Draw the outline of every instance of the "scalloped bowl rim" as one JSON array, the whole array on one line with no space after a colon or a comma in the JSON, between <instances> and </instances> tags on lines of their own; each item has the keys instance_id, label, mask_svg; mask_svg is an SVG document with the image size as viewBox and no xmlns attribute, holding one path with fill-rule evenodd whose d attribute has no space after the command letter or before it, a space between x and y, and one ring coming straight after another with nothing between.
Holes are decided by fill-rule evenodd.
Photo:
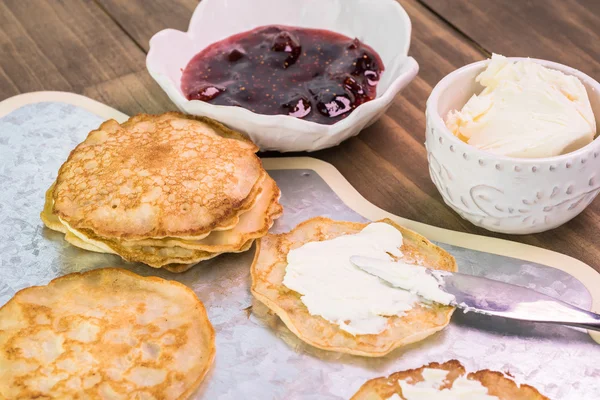
<instances>
[{"instance_id":1,"label":"scalloped bowl rim","mask_svg":"<svg viewBox=\"0 0 600 400\"><path fill-rule=\"evenodd\" d=\"M188 100L181 92L180 87L174 84L173 80L163 73L156 70L150 62L153 58L156 46L151 45L157 37L175 32L184 34L193 40L192 28L203 13L203 9L210 0L203 0L196 8L190 20L187 31L182 31L170 28L162 30L153 35L149 42L149 49L146 59L146 66L150 74L163 90L166 91L165 84L174 87L179 101L175 102L178 107L183 107L187 104L194 104L207 110L207 114L222 116L236 114L239 119L250 120L257 125L270 126L284 125L300 131L323 134L327 134L341 131L350 127L358 115L357 110L361 109L360 114L375 114L378 110L382 109L392 102L395 97L406 85L405 79L412 74L416 75L418 71L418 64L414 58L407 55L410 47L411 39L412 23L405 9L396 0L376 0L380 1L387 1L394 4L405 30L407 40L405 40L399 54L405 56L405 61L399 75L395 77L386 90L374 99L360 105L345 118L331 125L326 125L285 115L268 115L256 113L241 107L216 105L198 100ZM227 123L224 117L222 122Z\"/></svg>"},{"instance_id":2,"label":"scalloped bowl rim","mask_svg":"<svg viewBox=\"0 0 600 400\"><path fill-rule=\"evenodd\" d=\"M589 144L574 151L556 156L537 158L522 158L499 155L479 149L464 142L450 132L438 110L438 100L442 92L452 87L458 76L474 70L481 69L491 61L488 59L466 65L446 75L433 89L427 101L426 109L428 113L432 114L431 118L441 127L441 134L444 135L444 139L450 140L453 144L469 147L470 151L483 157L492 158L499 160L517 163L528 164L534 164L547 163L567 160L587 152L594 147L600 147L600 136L597 128L596 136ZM560 71L566 74L575 76L586 83L596 91L598 96L600 96L600 83L588 75L574 68L558 63L546 60L524 57L507 57L510 61L530 60L534 62L539 63L546 67ZM597 126L600 119L600 115L595 115Z\"/></svg>"}]
</instances>

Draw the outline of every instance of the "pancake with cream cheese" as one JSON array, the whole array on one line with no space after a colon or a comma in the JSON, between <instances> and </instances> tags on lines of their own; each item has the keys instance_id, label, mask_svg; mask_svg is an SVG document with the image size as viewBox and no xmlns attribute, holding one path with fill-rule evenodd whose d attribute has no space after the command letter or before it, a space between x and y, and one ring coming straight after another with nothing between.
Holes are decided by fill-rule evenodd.
<instances>
[{"instance_id":1,"label":"pancake with cream cheese","mask_svg":"<svg viewBox=\"0 0 600 400\"><path fill-rule=\"evenodd\" d=\"M368 380L350 400L409 400L434 398L439 399L459 399L466 398L474 400L549 400L534 388L525 384L519 385L503 373L489 370L483 370L467 374L465 368L455 359L442 364L438 363L432 363L419 368L395 373L387 377L384 377Z\"/></svg>"},{"instance_id":2,"label":"pancake with cream cheese","mask_svg":"<svg viewBox=\"0 0 600 400\"><path fill-rule=\"evenodd\" d=\"M72 274L56 279L45 286L31 287L20 291L0 309L0 399L73 399L77 398L100 399L187 399L199 386L211 365L215 354L215 333L203 305L192 290L182 284L154 277L143 277L122 269L107 268Z\"/></svg>"},{"instance_id":3,"label":"pancake with cream cheese","mask_svg":"<svg viewBox=\"0 0 600 400\"><path fill-rule=\"evenodd\" d=\"M449 322L455 308L435 303L423 302L419 297L409 292L392 288L377 278L352 266L348 259L352 255L387 257L408 263L452 272L457 270L455 261L452 256L423 237L388 220L370 224L335 221L320 217L303 222L288 234L268 235L259 240L257 252L251 270L253 295L278 315L290 330L303 341L321 349L372 357L382 356L399 347L419 341L444 328ZM335 245L337 238L349 239L345 246ZM305 259L299 260L299 250L303 251ZM376 235L375 227L382 230L383 235ZM334 245L329 253L323 245ZM308 271L308 275L302 277L303 271ZM368 245L369 234L372 240Z\"/></svg>"}]
</instances>

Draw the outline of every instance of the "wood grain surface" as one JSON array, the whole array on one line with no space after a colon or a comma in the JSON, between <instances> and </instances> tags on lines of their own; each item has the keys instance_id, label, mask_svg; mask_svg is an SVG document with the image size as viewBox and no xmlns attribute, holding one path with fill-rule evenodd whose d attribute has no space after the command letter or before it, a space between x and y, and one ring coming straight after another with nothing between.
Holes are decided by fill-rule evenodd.
<instances>
[{"instance_id":1,"label":"wood grain surface","mask_svg":"<svg viewBox=\"0 0 600 400\"><path fill-rule=\"evenodd\" d=\"M420 63L420 74L397 98L385 116L358 136L335 148L309 154L335 165L357 190L376 205L400 216L444 228L513 240L550 249L578 258L600 271L600 199L596 200L578 217L561 227L546 233L523 236L498 235L473 226L448 208L430 180L424 146L425 130L424 112L426 100L433 87L441 78L458 67L487 57L493 52L511 56L529 56L557 61L579 69L599 80L600 72L600 0L399 0L412 19L413 29L410 54ZM21 93L40 90L60 90L81 93L130 114L142 112L157 113L176 108L144 69L149 37L165 28L186 29L197 0L37 0L33 1L1 0L0 5L0 100Z\"/></svg>"}]
</instances>

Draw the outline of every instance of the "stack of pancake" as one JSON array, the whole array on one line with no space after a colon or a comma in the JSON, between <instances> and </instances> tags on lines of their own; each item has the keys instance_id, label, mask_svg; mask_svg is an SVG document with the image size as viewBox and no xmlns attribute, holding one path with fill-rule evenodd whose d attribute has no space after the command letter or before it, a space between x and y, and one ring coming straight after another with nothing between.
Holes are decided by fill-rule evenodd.
<instances>
[{"instance_id":1,"label":"stack of pancake","mask_svg":"<svg viewBox=\"0 0 600 400\"><path fill-rule=\"evenodd\" d=\"M279 202L280 192L274 181L268 176L256 154L258 148L245 137L210 119L189 117L179 113L168 113L161 115L137 115L121 125L113 120L106 121L73 150L59 171L56 181L47 192L45 207L40 216L47 227L65 233L65 239L73 245L92 251L117 254L128 261L141 262L157 268L165 268L174 272L182 272L199 262L227 252L240 252L248 250L255 239L264 236L283 210Z\"/></svg>"}]
</instances>

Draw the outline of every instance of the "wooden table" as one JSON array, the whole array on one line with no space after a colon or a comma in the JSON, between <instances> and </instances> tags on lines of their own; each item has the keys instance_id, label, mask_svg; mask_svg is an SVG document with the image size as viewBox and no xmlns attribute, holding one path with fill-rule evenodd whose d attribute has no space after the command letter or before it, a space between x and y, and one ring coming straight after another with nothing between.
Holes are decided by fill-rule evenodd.
<instances>
[{"instance_id":1,"label":"wooden table","mask_svg":"<svg viewBox=\"0 0 600 400\"><path fill-rule=\"evenodd\" d=\"M420 75L404 90L384 117L358 136L335 148L310 154L334 165L371 202L399 216L454 230L505 238L554 250L578 258L600 271L600 199L595 200L581 215L558 229L541 234L524 236L497 235L476 227L463 220L445 205L429 177L423 141L425 129L424 113L426 100L433 87L443 76L463 65L486 58L493 52L509 56L528 56L556 61L576 68L600 80L600 0L399 0L413 21L411 54L420 64ZM43 90L59 90L80 93L110 105L128 114L165 112L176 108L145 70L145 60L150 36L165 28L185 29L198 0L1 0L0 5L0 100L20 93Z\"/></svg>"}]
</instances>

